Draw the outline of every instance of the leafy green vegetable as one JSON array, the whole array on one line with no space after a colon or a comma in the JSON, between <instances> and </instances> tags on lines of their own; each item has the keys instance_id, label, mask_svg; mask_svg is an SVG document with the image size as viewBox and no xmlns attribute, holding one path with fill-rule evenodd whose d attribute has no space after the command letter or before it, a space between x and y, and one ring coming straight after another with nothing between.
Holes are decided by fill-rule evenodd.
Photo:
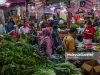
<instances>
[{"instance_id":1,"label":"leafy green vegetable","mask_svg":"<svg viewBox=\"0 0 100 75\"><path fill-rule=\"evenodd\" d=\"M78 28L80 26L77 24L73 24L72 23L71 28Z\"/></svg>"},{"instance_id":2,"label":"leafy green vegetable","mask_svg":"<svg viewBox=\"0 0 100 75\"><path fill-rule=\"evenodd\" d=\"M75 66L70 63L66 63L58 64L54 65L49 59L48 61L48 58L42 55L38 48L39 48L38 45L29 45L29 39L33 37L32 35L24 35L23 33L19 39L15 39L10 36L6 35L8 36L4 36L6 37L0 41L2 41L5 43L1 45L0 46L0 75L51 75L49 74L54 73L54 69L57 75L68 75L75 74L73 75L77 74L76 75L80 74L80 70L79 72L76 71L78 71Z\"/></svg>"},{"instance_id":3,"label":"leafy green vegetable","mask_svg":"<svg viewBox=\"0 0 100 75\"><path fill-rule=\"evenodd\" d=\"M15 39L10 36L6 35L4 39L0 40L4 42L4 44L0 45L0 75L31 75L36 73L34 72L37 72L40 67L45 69L47 66L49 69L49 65L52 63L49 63L48 59L45 58L47 57L44 57L39 51L38 53L39 48L38 50L38 45L36 45L30 46L28 43L28 39L26 38L31 38L31 35L29 36L22 34L24 35L21 35L20 39Z\"/></svg>"},{"instance_id":4,"label":"leafy green vegetable","mask_svg":"<svg viewBox=\"0 0 100 75\"><path fill-rule=\"evenodd\" d=\"M95 33L94 36L96 39L100 39L100 28L98 28Z\"/></svg>"},{"instance_id":5,"label":"leafy green vegetable","mask_svg":"<svg viewBox=\"0 0 100 75\"><path fill-rule=\"evenodd\" d=\"M78 69L72 64L68 62L64 63L63 63L55 65L55 67L54 68L57 75L79 75L80 74L81 75L81 71Z\"/></svg>"}]
</instances>

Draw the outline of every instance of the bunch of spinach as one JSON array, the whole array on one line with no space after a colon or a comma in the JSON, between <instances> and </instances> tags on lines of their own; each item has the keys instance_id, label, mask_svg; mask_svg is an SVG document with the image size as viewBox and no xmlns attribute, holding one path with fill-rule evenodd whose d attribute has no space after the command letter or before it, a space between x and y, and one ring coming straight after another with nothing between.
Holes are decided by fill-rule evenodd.
<instances>
[{"instance_id":1,"label":"bunch of spinach","mask_svg":"<svg viewBox=\"0 0 100 75\"><path fill-rule=\"evenodd\" d=\"M81 70L77 68L72 64L68 62L64 63L61 63L54 66L54 68L56 75L82 75Z\"/></svg>"},{"instance_id":2,"label":"bunch of spinach","mask_svg":"<svg viewBox=\"0 0 100 75\"><path fill-rule=\"evenodd\" d=\"M38 50L38 45L36 45L30 46L28 43L27 37L28 38L31 36L26 36L26 38L24 34L21 38L17 39L15 39L10 36L6 35L8 36L4 36L6 37L1 40L1 41L5 43L1 45L0 46L0 75L31 75L36 73L39 69L40 68L44 68L49 67L49 63L48 59L41 54Z\"/></svg>"}]
</instances>

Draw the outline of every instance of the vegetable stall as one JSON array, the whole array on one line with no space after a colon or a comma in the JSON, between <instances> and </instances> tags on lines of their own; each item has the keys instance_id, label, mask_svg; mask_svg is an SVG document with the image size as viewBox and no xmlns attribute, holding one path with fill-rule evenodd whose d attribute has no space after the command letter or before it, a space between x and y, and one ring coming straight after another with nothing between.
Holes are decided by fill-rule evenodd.
<instances>
[{"instance_id":1,"label":"vegetable stall","mask_svg":"<svg viewBox=\"0 0 100 75\"><path fill-rule=\"evenodd\" d=\"M34 36L29 35L31 36L29 36L22 34L20 38L20 39L10 37L12 36L7 35L6 34L4 38L0 38L0 40L2 43L0 45L0 65L1 63L0 68L0 75L50 75L55 74L53 75L58 75L59 71L61 72L60 75L66 74L71 75L81 75L81 71L76 68L75 66L70 63L58 64L54 64L51 60L47 58L39 51L39 47L37 45L33 45L33 46L28 44L29 40L29 38L34 37Z\"/></svg>"}]
</instances>

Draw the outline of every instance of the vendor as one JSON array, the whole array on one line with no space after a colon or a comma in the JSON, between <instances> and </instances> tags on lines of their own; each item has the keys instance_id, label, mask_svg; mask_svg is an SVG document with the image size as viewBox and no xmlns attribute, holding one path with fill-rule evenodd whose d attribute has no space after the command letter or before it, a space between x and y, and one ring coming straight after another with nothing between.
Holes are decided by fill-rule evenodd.
<instances>
[{"instance_id":1,"label":"vendor","mask_svg":"<svg viewBox=\"0 0 100 75\"><path fill-rule=\"evenodd\" d=\"M95 29L92 25L92 22L90 21L89 20L86 24L86 26L83 33L83 40L86 44L91 43L92 43L94 32L95 34Z\"/></svg>"}]
</instances>

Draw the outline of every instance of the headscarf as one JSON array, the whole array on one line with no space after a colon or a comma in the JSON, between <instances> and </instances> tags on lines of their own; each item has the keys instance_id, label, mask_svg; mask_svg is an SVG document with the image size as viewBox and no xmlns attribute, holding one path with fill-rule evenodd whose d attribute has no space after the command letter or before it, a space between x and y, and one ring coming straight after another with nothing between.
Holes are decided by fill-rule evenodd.
<instances>
[{"instance_id":1,"label":"headscarf","mask_svg":"<svg viewBox=\"0 0 100 75\"><path fill-rule=\"evenodd\" d=\"M19 33L19 30L17 25L14 25L14 27L16 31L16 33Z\"/></svg>"},{"instance_id":2,"label":"headscarf","mask_svg":"<svg viewBox=\"0 0 100 75\"><path fill-rule=\"evenodd\" d=\"M42 31L44 36L51 36L51 34L50 30L46 29L45 29Z\"/></svg>"}]
</instances>

